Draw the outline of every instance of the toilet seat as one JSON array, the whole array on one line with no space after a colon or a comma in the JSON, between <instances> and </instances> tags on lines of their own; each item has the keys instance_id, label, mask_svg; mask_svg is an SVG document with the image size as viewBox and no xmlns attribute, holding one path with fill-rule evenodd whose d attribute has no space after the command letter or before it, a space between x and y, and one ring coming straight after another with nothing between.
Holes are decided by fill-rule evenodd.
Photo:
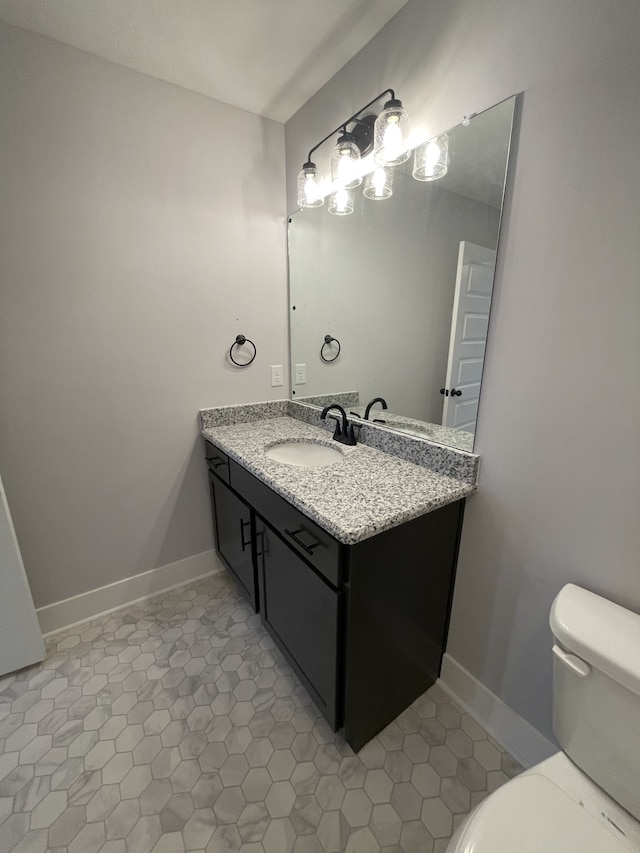
<instances>
[{"instance_id":1,"label":"toilet seat","mask_svg":"<svg viewBox=\"0 0 640 853\"><path fill-rule=\"evenodd\" d=\"M631 848L614 827L609 828L594 819L589 813L547 777L530 773L514 779L495 792L474 811L460 828L446 853L557 853L629 853Z\"/></svg>"}]
</instances>

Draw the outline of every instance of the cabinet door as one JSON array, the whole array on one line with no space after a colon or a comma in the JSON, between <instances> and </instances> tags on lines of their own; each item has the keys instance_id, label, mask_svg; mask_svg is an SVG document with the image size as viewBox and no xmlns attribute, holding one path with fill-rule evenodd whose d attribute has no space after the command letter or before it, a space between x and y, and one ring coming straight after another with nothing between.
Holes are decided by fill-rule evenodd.
<instances>
[{"instance_id":1,"label":"cabinet door","mask_svg":"<svg viewBox=\"0 0 640 853\"><path fill-rule=\"evenodd\" d=\"M254 609L258 610L257 590L252 552L251 511L249 507L216 477L210 474L210 481L214 511L214 520L217 552L227 567L233 574L248 597Z\"/></svg>"},{"instance_id":2,"label":"cabinet door","mask_svg":"<svg viewBox=\"0 0 640 853\"><path fill-rule=\"evenodd\" d=\"M340 723L337 704L338 652L338 620L341 594L327 583L265 523L256 517L257 543L262 617L271 634L295 668L326 718L335 730Z\"/></svg>"}]
</instances>

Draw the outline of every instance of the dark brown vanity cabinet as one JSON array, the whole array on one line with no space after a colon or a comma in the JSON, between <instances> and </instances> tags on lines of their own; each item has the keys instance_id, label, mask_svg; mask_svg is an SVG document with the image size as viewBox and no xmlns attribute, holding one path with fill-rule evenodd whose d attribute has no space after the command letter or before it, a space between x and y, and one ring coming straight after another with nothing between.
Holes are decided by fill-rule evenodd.
<instances>
[{"instance_id":1,"label":"dark brown vanity cabinet","mask_svg":"<svg viewBox=\"0 0 640 853\"><path fill-rule=\"evenodd\" d=\"M357 751L432 684L439 674L447 633L464 500L453 503L351 546L340 543L274 491L206 441L218 552L262 617L263 623L296 671L333 730L343 727L345 740Z\"/></svg>"}]
</instances>

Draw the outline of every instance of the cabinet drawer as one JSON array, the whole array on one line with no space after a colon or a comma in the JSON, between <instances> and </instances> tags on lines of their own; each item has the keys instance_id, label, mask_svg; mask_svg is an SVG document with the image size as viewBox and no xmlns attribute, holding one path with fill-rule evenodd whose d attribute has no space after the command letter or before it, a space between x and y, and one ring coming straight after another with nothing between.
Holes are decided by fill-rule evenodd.
<instances>
[{"instance_id":1,"label":"cabinet drawer","mask_svg":"<svg viewBox=\"0 0 640 853\"><path fill-rule=\"evenodd\" d=\"M209 469L228 484L230 483L229 466L229 457L222 451L216 447L209 441L205 439L205 450L206 458Z\"/></svg>"},{"instance_id":2,"label":"cabinet drawer","mask_svg":"<svg viewBox=\"0 0 640 853\"><path fill-rule=\"evenodd\" d=\"M231 485L266 521L270 522L288 544L327 579L335 587L340 583L344 546L293 506L276 494L273 490L232 460L230 460L230 469Z\"/></svg>"}]
</instances>

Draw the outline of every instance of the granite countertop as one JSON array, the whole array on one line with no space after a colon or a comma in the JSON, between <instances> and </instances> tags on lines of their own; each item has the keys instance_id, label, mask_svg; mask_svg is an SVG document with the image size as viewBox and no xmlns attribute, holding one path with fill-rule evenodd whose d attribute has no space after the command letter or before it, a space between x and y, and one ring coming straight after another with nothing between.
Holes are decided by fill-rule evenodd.
<instances>
[{"instance_id":1,"label":"granite countertop","mask_svg":"<svg viewBox=\"0 0 640 853\"><path fill-rule=\"evenodd\" d=\"M408 434L423 438L428 438L439 443L468 452L473 452L474 434L459 429L446 427L438 424L422 421L393 413L378 407L371 411L370 419L380 419L387 429L399 430ZM363 419L367 406L348 406L351 413L355 412Z\"/></svg>"},{"instance_id":2,"label":"granite countertop","mask_svg":"<svg viewBox=\"0 0 640 853\"><path fill-rule=\"evenodd\" d=\"M344 544L353 544L474 493L475 485L454 478L438 474L429 469L363 444L350 448L333 441L327 431L291 417L277 417L236 424L203 428L201 434ZM340 450L345 457L343 462L326 467L306 468L296 467L273 460L264 453L271 444L294 440L316 442Z\"/></svg>"}]
</instances>

